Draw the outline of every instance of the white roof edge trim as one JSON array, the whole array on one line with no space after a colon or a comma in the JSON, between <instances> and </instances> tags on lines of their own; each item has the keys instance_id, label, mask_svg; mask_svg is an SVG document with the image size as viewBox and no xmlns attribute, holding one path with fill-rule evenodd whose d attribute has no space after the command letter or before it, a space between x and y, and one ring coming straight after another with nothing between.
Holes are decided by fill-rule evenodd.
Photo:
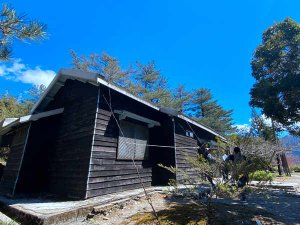
<instances>
[{"instance_id":1,"label":"white roof edge trim","mask_svg":"<svg viewBox=\"0 0 300 225\"><path fill-rule=\"evenodd\" d=\"M19 119L20 118L7 118L3 119L0 123L1 126L4 127L5 127Z\"/></svg>"},{"instance_id":2,"label":"white roof edge trim","mask_svg":"<svg viewBox=\"0 0 300 225\"><path fill-rule=\"evenodd\" d=\"M76 79L76 78L80 80L80 79L85 80L90 83L93 84L97 85L97 77L100 76L96 73L89 72L85 71L82 71L78 69L60 69L45 91L37 102L35 103L30 112L32 114L38 107L41 103L46 97L54 86L56 85L63 86L62 83L63 82L69 78L72 79ZM58 82L58 80L62 80L62 82Z\"/></svg>"},{"instance_id":3,"label":"white roof edge trim","mask_svg":"<svg viewBox=\"0 0 300 225\"><path fill-rule=\"evenodd\" d=\"M42 118L55 115L63 113L64 109L65 108L59 108L57 109L48 111L36 114L24 116L22 117L20 117L19 122L22 123L30 121L35 121Z\"/></svg>"},{"instance_id":4,"label":"white roof edge trim","mask_svg":"<svg viewBox=\"0 0 300 225\"><path fill-rule=\"evenodd\" d=\"M31 121L35 121L42 118L59 114L63 113L64 109L65 108L59 108L57 109L48 111L36 114L24 116L19 118L13 122L9 124L5 127L2 128L4 129L0 129L0 135L7 133L12 127L21 123L23 123Z\"/></svg>"},{"instance_id":5,"label":"white roof edge trim","mask_svg":"<svg viewBox=\"0 0 300 225\"><path fill-rule=\"evenodd\" d=\"M185 116L181 115L177 115L179 116L177 117L187 121L188 122L207 131L219 137L223 140L225 140L227 139L214 131L196 122L190 119Z\"/></svg>"},{"instance_id":6,"label":"white roof edge trim","mask_svg":"<svg viewBox=\"0 0 300 225\"><path fill-rule=\"evenodd\" d=\"M114 90L131 98L152 108L158 111L159 111L159 107L155 106L152 104L144 100L139 98L128 92L112 84L111 84L108 82L98 77L97 80L97 82L106 86Z\"/></svg>"},{"instance_id":7,"label":"white roof edge trim","mask_svg":"<svg viewBox=\"0 0 300 225\"><path fill-rule=\"evenodd\" d=\"M30 113L33 113L40 104L44 99L47 95L48 93L57 82L57 81L59 77L60 71L59 71L57 75L56 75L48 86L47 88L42 95L39 100L35 103L30 111Z\"/></svg>"}]
</instances>

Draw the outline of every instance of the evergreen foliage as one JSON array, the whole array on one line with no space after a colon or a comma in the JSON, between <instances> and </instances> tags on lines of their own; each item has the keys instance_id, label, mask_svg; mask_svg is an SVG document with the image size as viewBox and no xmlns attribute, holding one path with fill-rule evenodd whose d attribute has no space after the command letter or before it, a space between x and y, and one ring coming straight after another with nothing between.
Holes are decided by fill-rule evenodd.
<instances>
[{"instance_id":1,"label":"evergreen foliage","mask_svg":"<svg viewBox=\"0 0 300 225\"><path fill-rule=\"evenodd\" d=\"M18 15L15 9L6 4L2 4L2 8L0 12L0 61L4 61L9 59L12 54L12 44L15 39L25 41L41 39L45 38L46 32L46 26L38 21L34 20L30 20L24 15Z\"/></svg>"},{"instance_id":2,"label":"evergreen foliage","mask_svg":"<svg viewBox=\"0 0 300 225\"><path fill-rule=\"evenodd\" d=\"M171 95L170 91L168 87L168 82L166 78L162 76L160 71L156 69L156 66L153 60L150 63L144 64L137 62L137 72L135 78L135 88L133 88L137 91L133 91L139 96L150 102L160 106L167 106L171 101Z\"/></svg>"},{"instance_id":3,"label":"evergreen foliage","mask_svg":"<svg viewBox=\"0 0 300 225\"><path fill-rule=\"evenodd\" d=\"M7 93L3 94L0 95L0 121L6 118L15 118L20 117L26 115L28 115L30 110L35 102L37 101L44 91L45 90L45 86L41 85L42 86L35 86L28 90L29 97L24 99L19 99L14 96Z\"/></svg>"},{"instance_id":4,"label":"evergreen foliage","mask_svg":"<svg viewBox=\"0 0 300 225\"><path fill-rule=\"evenodd\" d=\"M126 71L122 69L118 60L104 52L100 55L94 54L88 57L83 56L79 56L76 52L71 50L72 63L75 68L85 71L95 72L100 74L108 81L123 87L125 88L131 93L161 107L171 107L175 109L180 113L192 116L196 120L214 129L218 132L224 134L233 131L232 110L224 110L213 97L209 89L201 88L194 91L190 91L186 90L185 86L180 84L175 89L171 89L168 84L168 80L162 75L160 70L156 66L155 62L151 61L145 64L137 61L134 69L131 65Z\"/></svg>"},{"instance_id":5,"label":"evergreen foliage","mask_svg":"<svg viewBox=\"0 0 300 225\"><path fill-rule=\"evenodd\" d=\"M75 68L85 71L95 72L100 74L102 76L109 82L111 82L119 85L123 87L128 87L129 85L128 81L130 76L131 76L132 72L131 68L124 70L121 68L120 63L118 59L111 56L104 52L103 51L100 55L95 53L93 54L88 58L84 56L78 56L78 54L73 50L71 50L72 63Z\"/></svg>"},{"instance_id":6,"label":"evergreen foliage","mask_svg":"<svg viewBox=\"0 0 300 225\"><path fill-rule=\"evenodd\" d=\"M251 96L250 106L261 108L263 114L275 121L284 125L284 126L294 128L294 124L300 121L300 75L299 71L300 63L300 25L288 17L285 20L268 28L263 34L262 42L263 43L256 48L251 64L252 68L252 76L257 79L250 92Z\"/></svg>"},{"instance_id":7,"label":"evergreen foliage","mask_svg":"<svg viewBox=\"0 0 300 225\"><path fill-rule=\"evenodd\" d=\"M258 113L253 109L252 109L251 128L251 132L254 137L258 137L263 139L267 141L271 141L273 142L277 140L276 135L276 130L272 129L276 127L269 126L271 125L266 124L265 117L264 119L262 115L258 115Z\"/></svg>"},{"instance_id":8,"label":"evergreen foliage","mask_svg":"<svg viewBox=\"0 0 300 225\"><path fill-rule=\"evenodd\" d=\"M224 133L233 131L232 124L233 126L232 116L233 110L224 110L213 97L209 89L203 88L199 88L201 89L196 90L194 95L192 99L191 105L189 109L189 114L197 120L219 132L220 133Z\"/></svg>"},{"instance_id":9,"label":"evergreen foliage","mask_svg":"<svg viewBox=\"0 0 300 225\"><path fill-rule=\"evenodd\" d=\"M183 113L187 111L189 106L191 102L192 96L191 92L188 91L184 85L180 84L173 90L173 94L172 103L173 103L172 107L181 113Z\"/></svg>"},{"instance_id":10,"label":"evergreen foliage","mask_svg":"<svg viewBox=\"0 0 300 225\"><path fill-rule=\"evenodd\" d=\"M32 103L28 101L24 101L20 102L13 96L9 95L4 95L0 97L0 120L2 120L6 118L10 118L19 117L27 114L29 111L32 105Z\"/></svg>"}]
</instances>

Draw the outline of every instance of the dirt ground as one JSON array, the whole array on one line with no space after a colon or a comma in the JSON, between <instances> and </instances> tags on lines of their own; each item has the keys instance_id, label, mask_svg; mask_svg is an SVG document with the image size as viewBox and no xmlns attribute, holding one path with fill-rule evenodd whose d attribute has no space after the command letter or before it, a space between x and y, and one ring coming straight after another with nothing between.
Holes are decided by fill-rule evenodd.
<instances>
[{"instance_id":1,"label":"dirt ground","mask_svg":"<svg viewBox=\"0 0 300 225\"><path fill-rule=\"evenodd\" d=\"M189 223L192 224L257 224L256 221L259 221L263 224L289 224L293 225L300 224L300 197L299 193L300 181L300 173L288 178L276 178L277 181L291 182L299 184L296 190L274 189L267 189L249 194L246 203L243 203L238 200L229 200L216 202L213 212L214 222L207 222L210 221L205 219L200 223ZM146 199L144 197L133 199L124 203L117 204L112 207L101 210L80 223L84 225L93 225L97 224L110 225L123 225L127 224L131 225L138 224L154 224L153 219L147 217L151 216L151 208ZM168 213L182 213L182 217L187 212L178 211L182 205L190 207L192 203L187 200L180 198L169 198L166 194L156 193L151 196L151 199L156 210L160 216L164 216ZM169 224L186 224L182 222L176 223L171 221ZM177 211L173 211L175 207Z\"/></svg>"},{"instance_id":2,"label":"dirt ground","mask_svg":"<svg viewBox=\"0 0 300 225\"><path fill-rule=\"evenodd\" d=\"M142 198L136 198L121 204L119 204L108 210L104 210L97 215L83 222L84 225L92 225L99 224L103 225L136 224L131 222L130 218L134 215L138 213L147 212L151 212L151 208L149 204L143 196ZM169 205L165 199L166 195L156 193L151 195L151 199L157 211L162 210L168 207Z\"/></svg>"},{"instance_id":3,"label":"dirt ground","mask_svg":"<svg viewBox=\"0 0 300 225\"><path fill-rule=\"evenodd\" d=\"M294 183L298 184L296 188L296 189L298 192L299 194L300 192L300 174L298 171L297 173L293 173L291 177L277 177L276 176L275 181L285 182Z\"/></svg>"}]
</instances>

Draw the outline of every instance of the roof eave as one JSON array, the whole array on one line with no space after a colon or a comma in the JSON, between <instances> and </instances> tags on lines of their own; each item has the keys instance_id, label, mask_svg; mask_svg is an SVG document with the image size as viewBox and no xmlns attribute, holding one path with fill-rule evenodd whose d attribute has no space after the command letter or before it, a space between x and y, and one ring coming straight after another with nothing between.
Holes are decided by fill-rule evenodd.
<instances>
[{"instance_id":1,"label":"roof eave","mask_svg":"<svg viewBox=\"0 0 300 225\"><path fill-rule=\"evenodd\" d=\"M80 80L84 82L88 82L97 85L97 80L98 74L79 70L77 69L60 69L59 71L47 88L38 101L35 103L30 112L30 114L33 114L39 112L38 108L43 108L43 105L47 105L48 102L50 102L57 92L64 84L67 79L73 79Z\"/></svg>"},{"instance_id":2,"label":"roof eave","mask_svg":"<svg viewBox=\"0 0 300 225\"><path fill-rule=\"evenodd\" d=\"M30 114L38 113L40 111L51 101L57 92L64 84L67 79L78 80L96 85L101 84L133 99L158 111L160 111L160 108L130 93L122 88L118 87L118 86L108 82L105 80L99 77L99 74L91 72L84 71L77 69L61 69L57 74L43 94L36 104L33 107L30 112ZM183 115L178 114L176 117L180 118L219 137L223 140L226 140L226 138L209 128Z\"/></svg>"}]
</instances>

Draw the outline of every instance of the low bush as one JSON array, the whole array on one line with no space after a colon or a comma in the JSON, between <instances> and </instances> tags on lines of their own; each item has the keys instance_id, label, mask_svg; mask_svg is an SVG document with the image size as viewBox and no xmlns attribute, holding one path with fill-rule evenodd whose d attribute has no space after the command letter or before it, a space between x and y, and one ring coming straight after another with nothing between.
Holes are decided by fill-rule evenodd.
<instances>
[{"instance_id":1,"label":"low bush","mask_svg":"<svg viewBox=\"0 0 300 225\"><path fill-rule=\"evenodd\" d=\"M293 166L289 169L291 169L291 171L298 172L300 172L300 166Z\"/></svg>"},{"instance_id":2,"label":"low bush","mask_svg":"<svg viewBox=\"0 0 300 225\"><path fill-rule=\"evenodd\" d=\"M257 181L261 182L266 181L264 182L269 182L273 181L273 174L271 172L260 170L258 170L254 172L249 174L249 179L253 181Z\"/></svg>"}]
</instances>

